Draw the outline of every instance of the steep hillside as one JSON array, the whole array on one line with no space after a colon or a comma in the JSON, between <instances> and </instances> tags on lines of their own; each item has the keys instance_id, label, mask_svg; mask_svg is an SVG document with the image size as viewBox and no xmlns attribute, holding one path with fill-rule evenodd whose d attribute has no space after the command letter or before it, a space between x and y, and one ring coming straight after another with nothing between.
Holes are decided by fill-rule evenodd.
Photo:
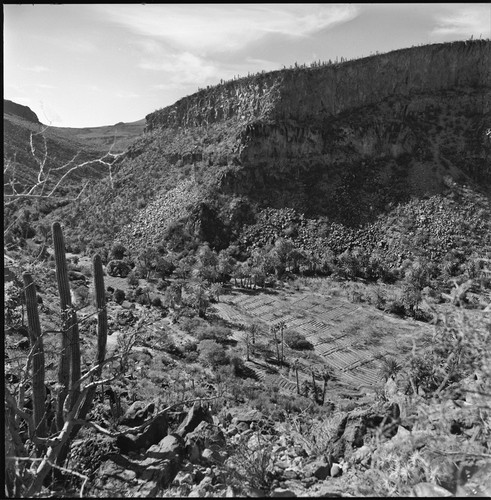
<instances>
[{"instance_id":1,"label":"steep hillside","mask_svg":"<svg viewBox=\"0 0 491 500\"><path fill-rule=\"evenodd\" d=\"M157 244L170 221L187 214L187 227L216 247L223 247L239 236L241 226L254 220L258 210L268 207L293 209L310 218L326 217L328 221L353 229L372 222L400 203L449 192L449 182L470 186L473 192L489 197L491 181L489 129L491 125L491 45L487 40L433 45L402 50L338 64L278 71L240 79L200 91L148 116L145 136L130 148L115 179L115 191L99 187L81 208L97 211L97 198L102 198L106 216L112 217L106 201L120 196L131 204L117 209L113 215L118 226L129 223L116 237L133 247ZM171 189L178 189L179 196L173 196Z\"/></svg>"},{"instance_id":2,"label":"steep hillside","mask_svg":"<svg viewBox=\"0 0 491 500\"><path fill-rule=\"evenodd\" d=\"M121 123L111 126L79 129L47 126L39 122L37 115L28 107L4 99L4 119L3 123L4 135L4 228L10 228L5 235L11 243L14 234L34 234L35 229L32 223L42 224L44 216L61 206L66 206L82 192L86 184L92 182L96 183L110 174L109 165L117 159L118 153L125 151L135 138L143 132L144 121L125 124ZM27 216L29 221L24 221L29 230L19 232L19 224ZM29 196L18 197L17 193L28 193ZM45 197L54 190L53 195L48 198Z\"/></svg>"},{"instance_id":3,"label":"steep hillside","mask_svg":"<svg viewBox=\"0 0 491 500\"><path fill-rule=\"evenodd\" d=\"M60 127L55 128L57 133L73 139L82 142L95 148L109 150L115 153L120 153L126 150L132 143L135 139L143 133L145 126L145 119L127 123L121 122L114 125L95 127L74 128Z\"/></svg>"},{"instance_id":4,"label":"steep hillside","mask_svg":"<svg viewBox=\"0 0 491 500\"><path fill-rule=\"evenodd\" d=\"M54 182L59 177L55 171L75 158L75 162L69 166L104 156L109 150L113 153L120 153L126 150L136 137L142 134L144 127L144 120L131 123L119 123L111 126L86 128L72 128L49 126L42 124L35 113L28 107L4 99L4 159L16 165L16 180L30 184L36 176L39 168L39 162L47 152L47 168L51 169ZM100 165L95 164L82 169L76 170L70 176L71 180L77 182L82 178L93 177L99 178L107 174L107 171L101 171ZM31 136L34 153L31 147Z\"/></svg>"},{"instance_id":5,"label":"steep hillside","mask_svg":"<svg viewBox=\"0 0 491 500\"><path fill-rule=\"evenodd\" d=\"M78 163L98 158L105 153L102 148L93 146L58 132L57 127L48 127L39 122L36 115L27 107L4 101L4 160L10 166L4 174L4 179L8 179L12 176L18 182L18 191L24 186L33 185L36 181L39 169L39 162L44 162L46 173L49 169L51 181L47 187L53 186L57 181L74 163L70 163L73 158ZM82 179L89 177L99 178L108 173L100 170L100 165L91 165L75 170L70 175L67 187L75 187L80 184ZM61 168L66 164L67 168Z\"/></svg>"},{"instance_id":6,"label":"steep hillside","mask_svg":"<svg viewBox=\"0 0 491 500\"><path fill-rule=\"evenodd\" d=\"M4 114L16 116L37 124L40 123L38 118L36 114L27 106L21 105L12 101L4 99L4 104L3 106Z\"/></svg>"}]
</instances>

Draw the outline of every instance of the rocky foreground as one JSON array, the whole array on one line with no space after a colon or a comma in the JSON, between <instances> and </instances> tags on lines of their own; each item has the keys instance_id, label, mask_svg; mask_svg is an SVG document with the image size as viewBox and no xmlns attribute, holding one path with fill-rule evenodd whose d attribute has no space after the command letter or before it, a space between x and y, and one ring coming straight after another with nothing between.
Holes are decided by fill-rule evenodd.
<instances>
[{"instance_id":1,"label":"rocky foreground","mask_svg":"<svg viewBox=\"0 0 491 500\"><path fill-rule=\"evenodd\" d=\"M451 450L467 441L476 432L477 402L469 396L429 407L420 397L410 398L401 394L394 380L390 379L385 386L383 401L370 406L365 402L358 402L355 408L333 408L327 420L298 416L275 421L259 411L246 406L224 407L216 413L208 403L195 403L188 411L159 413L154 403L134 402L120 420L118 437L96 437L88 435L76 443L72 452L72 461L86 466L85 473L89 472L91 460L98 455L102 463L90 476L87 495L101 497L171 497L180 496L199 497L268 496L279 497L389 495L396 480L414 484L405 488L405 493L412 496L462 496L489 495L491 491L491 463L470 467L465 471L457 470L450 457ZM425 473L425 464L439 460L440 485L434 483ZM397 455L415 448L420 464L412 464L413 456L407 455L409 463L388 463ZM440 430L451 425L452 443L444 442ZM469 389L479 389L479 382L468 380ZM450 445L447 457L437 455ZM142 430L142 422L152 422Z\"/></svg>"}]
</instances>

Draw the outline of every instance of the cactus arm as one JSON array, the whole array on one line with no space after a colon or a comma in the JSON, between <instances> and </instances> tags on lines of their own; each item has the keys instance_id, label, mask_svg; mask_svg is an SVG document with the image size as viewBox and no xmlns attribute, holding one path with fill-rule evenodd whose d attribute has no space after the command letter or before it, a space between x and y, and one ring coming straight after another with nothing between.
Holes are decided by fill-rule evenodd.
<instances>
[{"instance_id":1,"label":"cactus arm","mask_svg":"<svg viewBox=\"0 0 491 500\"><path fill-rule=\"evenodd\" d=\"M80 345L77 316L75 311L72 306L65 250L65 245L61 225L56 221L52 226L54 248L56 269L56 276L59 294L62 318L62 347L60 357L60 362L58 376L58 380L62 388L60 392L57 410L57 425L60 430L63 426L63 412L64 400L67 396L71 387L80 379ZM71 394L71 400L76 401L80 389L76 389L75 393Z\"/></svg>"},{"instance_id":2,"label":"cactus arm","mask_svg":"<svg viewBox=\"0 0 491 500\"><path fill-rule=\"evenodd\" d=\"M93 259L94 282L96 303L98 314L98 345L97 362L101 367L105 359L108 329L105 288L103 274L102 260L99 254L96 254ZM100 369L98 374L99 376L101 371Z\"/></svg>"},{"instance_id":3,"label":"cactus arm","mask_svg":"<svg viewBox=\"0 0 491 500\"><path fill-rule=\"evenodd\" d=\"M102 372L102 367L105 359L107 339L108 327L106 303L105 290L103 274L102 259L98 253L93 258L93 270L94 280L95 298L97 311L98 325L97 355L96 364L98 367L94 374L99 378ZM89 389L77 416L78 419L83 419L90 409L95 393L96 387L94 386Z\"/></svg>"},{"instance_id":4,"label":"cactus arm","mask_svg":"<svg viewBox=\"0 0 491 500\"><path fill-rule=\"evenodd\" d=\"M32 374L32 389L33 413L35 432L38 437L47 437L47 425L45 416L46 402L45 371L45 358L42 335L37 304L37 296L35 287L32 277L29 273L24 273L23 278L25 289L25 297L28 322L30 343L33 349Z\"/></svg>"}]
</instances>

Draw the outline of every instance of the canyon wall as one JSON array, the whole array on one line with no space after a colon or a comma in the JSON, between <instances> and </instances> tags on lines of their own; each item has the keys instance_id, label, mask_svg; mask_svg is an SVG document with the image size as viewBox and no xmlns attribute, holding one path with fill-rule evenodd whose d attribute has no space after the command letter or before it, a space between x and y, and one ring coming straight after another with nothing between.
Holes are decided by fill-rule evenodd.
<instances>
[{"instance_id":1,"label":"canyon wall","mask_svg":"<svg viewBox=\"0 0 491 500\"><path fill-rule=\"evenodd\" d=\"M233 118L240 121L278 121L293 120L299 124L312 126L348 110L376 103L394 95L405 97L420 93L434 92L461 87L491 87L491 43L487 41L471 41L434 45L397 50L389 53L316 68L302 68L277 71L243 78L197 92L147 116L147 129L151 130L159 127L189 127L208 124ZM489 99L484 105L489 109Z\"/></svg>"},{"instance_id":2,"label":"canyon wall","mask_svg":"<svg viewBox=\"0 0 491 500\"><path fill-rule=\"evenodd\" d=\"M168 212L179 213L167 195L170 175L175 181L188 179L214 193L203 200L215 207L216 220L208 225L218 227L230 225L231 216L227 207L242 199L253 208L291 208L312 218L323 216L332 221L352 227L358 227L370 222L400 203L445 192L451 183L468 184L491 197L491 41L469 41L410 48L356 60L313 68L297 68L256 75L206 89L147 116L146 143L133 154L147 157L140 164L156 164L156 170L165 180L158 196ZM127 231L136 234L159 235L161 231L147 216ZM197 204L192 191L178 199L189 197L189 205ZM158 181L152 187L158 191Z\"/></svg>"}]
</instances>

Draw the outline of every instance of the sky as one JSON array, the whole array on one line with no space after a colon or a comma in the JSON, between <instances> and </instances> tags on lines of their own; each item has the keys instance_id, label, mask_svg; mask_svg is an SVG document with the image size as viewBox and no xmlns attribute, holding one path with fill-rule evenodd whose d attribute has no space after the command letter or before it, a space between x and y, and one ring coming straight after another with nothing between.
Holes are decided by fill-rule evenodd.
<instances>
[{"instance_id":1,"label":"sky","mask_svg":"<svg viewBox=\"0 0 491 500\"><path fill-rule=\"evenodd\" d=\"M194 4L175 4L3 4L4 22L4 98L31 107L43 124L65 127L88 127L135 121L207 86L239 76L312 62L355 58L423 44L491 37L491 3L408 3L358 4L354 3Z\"/></svg>"}]
</instances>

